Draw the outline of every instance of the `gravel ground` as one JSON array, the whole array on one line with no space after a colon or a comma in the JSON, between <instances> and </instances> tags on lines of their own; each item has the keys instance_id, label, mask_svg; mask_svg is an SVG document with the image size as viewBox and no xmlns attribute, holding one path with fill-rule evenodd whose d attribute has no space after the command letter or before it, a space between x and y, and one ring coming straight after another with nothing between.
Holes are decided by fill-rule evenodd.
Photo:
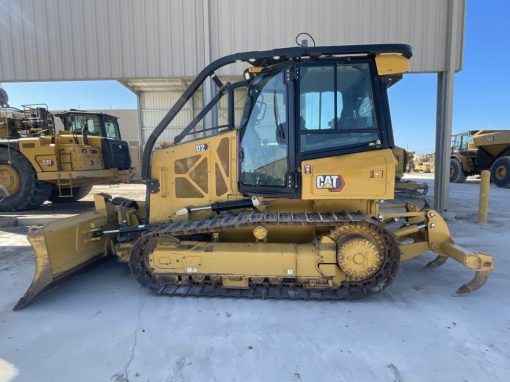
<instances>
[{"instance_id":1,"label":"gravel ground","mask_svg":"<svg viewBox=\"0 0 510 382\"><path fill-rule=\"evenodd\" d=\"M510 189L491 188L489 224L482 226L476 224L478 193L477 179L451 186L451 209L457 217L449 223L453 235L459 244L474 250L487 252L495 257L496 268L485 287L470 295L459 297L451 296L457 287L472 277L471 273L451 260L435 271L422 268L433 257L432 253L404 263L396 280L382 295L356 302L276 301L158 297L139 287L126 265L110 261L63 284L23 310L13 313L12 308L29 284L34 268L32 252L25 237L26 227L1 228L0 236L0 381L336 381L510 381L510 263L508 249L510 245ZM110 193L143 199L143 187L138 185L95 187ZM89 200L61 210L65 214L93 208ZM422 175L421 179L433 186L430 177Z\"/></svg>"}]
</instances>

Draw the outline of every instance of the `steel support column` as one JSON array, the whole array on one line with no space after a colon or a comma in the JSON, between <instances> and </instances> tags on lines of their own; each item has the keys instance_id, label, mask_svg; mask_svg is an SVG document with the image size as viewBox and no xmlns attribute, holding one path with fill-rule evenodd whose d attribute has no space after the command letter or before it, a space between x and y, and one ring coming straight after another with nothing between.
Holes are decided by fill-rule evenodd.
<instances>
[{"instance_id":1,"label":"steel support column","mask_svg":"<svg viewBox=\"0 0 510 382\"><path fill-rule=\"evenodd\" d=\"M436 134L435 159L434 200L434 208L442 213L447 212L448 207L449 185L449 176L451 145L453 106L454 80L454 76L457 63L455 59L458 49L462 47L462 39L458 37L459 31L459 24L463 23L465 10L464 9L465 3L458 0L448 0L448 22L446 56L446 71L438 72L437 89Z\"/></svg>"},{"instance_id":2,"label":"steel support column","mask_svg":"<svg viewBox=\"0 0 510 382\"><path fill-rule=\"evenodd\" d=\"M208 65L212 62L211 44L210 23L210 0L203 0L204 28L204 50L205 64ZM215 83L210 78L204 82L202 86L202 108L209 104L209 103L216 94L217 90ZM203 128L204 130L211 127L218 126L218 113L216 105L205 117L203 120Z\"/></svg>"},{"instance_id":3,"label":"steel support column","mask_svg":"<svg viewBox=\"0 0 510 382\"><path fill-rule=\"evenodd\" d=\"M142 161L143 153L145 142L146 137L144 137L143 132L143 123L141 103L141 92L136 90L137 110L137 114L138 128L137 135L139 144L138 157L138 163L140 168L135 170L138 172L137 176L141 176L141 165Z\"/></svg>"},{"instance_id":4,"label":"steel support column","mask_svg":"<svg viewBox=\"0 0 510 382\"><path fill-rule=\"evenodd\" d=\"M453 93L453 82L454 72L440 72L437 76L437 100L436 123L435 167L434 190L434 208L440 212L446 212L448 207L449 183L450 162L452 125Z\"/></svg>"}]
</instances>

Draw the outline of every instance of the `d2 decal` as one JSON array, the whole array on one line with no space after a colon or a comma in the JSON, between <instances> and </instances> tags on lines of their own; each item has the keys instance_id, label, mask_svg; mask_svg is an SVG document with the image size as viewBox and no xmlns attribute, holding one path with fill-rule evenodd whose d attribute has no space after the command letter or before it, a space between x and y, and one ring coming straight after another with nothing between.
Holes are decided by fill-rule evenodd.
<instances>
[{"instance_id":1,"label":"d2 decal","mask_svg":"<svg viewBox=\"0 0 510 382\"><path fill-rule=\"evenodd\" d=\"M204 143L206 144L200 144L195 146L196 153L197 152L201 152L205 151L209 148L208 144Z\"/></svg>"},{"instance_id":2,"label":"d2 decal","mask_svg":"<svg viewBox=\"0 0 510 382\"><path fill-rule=\"evenodd\" d=\"M320 175L316 177L316 189L326 189L330 192L339 192L343 189L345 185L345 181L341 175Z\"/></svg>"}]
</instances>

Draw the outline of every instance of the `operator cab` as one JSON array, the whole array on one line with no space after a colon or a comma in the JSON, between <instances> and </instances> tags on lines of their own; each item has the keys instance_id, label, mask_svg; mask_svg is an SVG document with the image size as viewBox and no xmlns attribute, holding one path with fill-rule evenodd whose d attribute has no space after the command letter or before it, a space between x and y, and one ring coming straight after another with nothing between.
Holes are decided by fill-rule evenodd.
<instances>
[{"instance_id":1,"label":"operator cab","mask_svg":"<svg viewBox=\"0 0 510 382\"><path fill-rule=\"evenodd\" d=\"M292 62L264 67L248 86L247 99L240 128L240 188L243 193L298 196L300 167L303 160L320 158L392 147L393 141L386 89L392 82L379 76L373 57L350 57L325 60L308 60L304 62Z\"/></svg>"},{"instance_id":2,"label":"operator cab","mask_svg":"<svg viewBox=\"0 0 510 382\"><path fill-rule=\"evenodd\" d=\"M464 133L458 134L452 136L452 143L451 145L453 153L464 152L470 150L475 150L476 148L474 144L474 136L479 130L471 130L473 131L468 131Z\"/></svg>"},{"instance_id":3,"label":"operator cab","mask_svg":"<svg viewBox=\"0 0 510 382\"><path fill-rule=\"evenodd\" d=\"M239 53L220 58L202 70L149 136L143 152L142 175L148 185L148 192L157 194L161 182L151 164L155 144L160 136L208 78L217 86L216 94L180 133L173 138L174 145L179 145L183 140L218 135L229 130L237 130L237 191L244 196L263 196L289 198L300 198L302 193L325 192L332 183L339 183L341 177L332 173L323 187L306 189L304 179L311 179L312 170L310 162L330 157L336 164L340 156L345 162L353 159L353 154L377 150L383 152L370 154L367 177L380 185L377 195L381 198L391 196L382 169L392 165L392 157L386 155L394 145L386 89L401 78L403 73L409 71L410 47L402 44L382 44L378 45L361 45L289 48ZM238 61L248 65L242 81L223 83L214 71ZM227 99L227 124L209 127L207 123L199 124L220 101L224 95ZM235 89L246 88L246 99L240 124L235 124ZM208 148L208 144L196 146L195 152L200 153ZM374 168L374 157L381 164ZM203 192L209 193L204 185Z\"/></svg>"},{"instance_id":4,"label":"operator cab","mask_svg":"<svg viewBox=\"0 0 510 382\"><path fill-rule=\"evenodd\" d=\"M130 168L131 162L128 143L122 140L117 117L102 113L93 113L71 110L71 111L57 114L62 121L64 126L64 130L73 134L73 136L82 135L85 137L100 137L104 164L106 169L113 168L120 170L126 170Z\"/></svg>"}]
</instances>

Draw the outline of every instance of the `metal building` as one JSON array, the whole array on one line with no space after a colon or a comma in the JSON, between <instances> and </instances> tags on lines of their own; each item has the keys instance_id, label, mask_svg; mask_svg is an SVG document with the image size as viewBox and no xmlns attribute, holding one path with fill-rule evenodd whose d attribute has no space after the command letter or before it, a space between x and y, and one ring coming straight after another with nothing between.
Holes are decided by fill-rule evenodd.
<instances>
[{"instance_id":1,"label":"metal building","mask_svg":"<svg viewBox=\"0 0 510 382\"><path fill-rule=\"evenodd\" d=\"M103 0L0 0L0 82L117 79L137 94L140 126L139 141L143 142L183 90L192 77L206 64L218 57L238 51L261 50L294 45L296 34L304 31L312 34L319 45L378 43L406 43L413 46L414 54L411 63L412 72L438 72L438 108L436 148L438 161L436 168L436 208L446 210L449 161L441 160L448 157L451 128L454 72L461 69L464 25L465 0L320 0ZM206 85L201 98L190 101L180 117L163 140L168 140L187 124L214 90ZM226 77L237 72L233 68L220 73ZM242 105L242 95L238 95L238 104ZM221 106L217 118L222 121Z\"/></svg>"}]
</instances>

